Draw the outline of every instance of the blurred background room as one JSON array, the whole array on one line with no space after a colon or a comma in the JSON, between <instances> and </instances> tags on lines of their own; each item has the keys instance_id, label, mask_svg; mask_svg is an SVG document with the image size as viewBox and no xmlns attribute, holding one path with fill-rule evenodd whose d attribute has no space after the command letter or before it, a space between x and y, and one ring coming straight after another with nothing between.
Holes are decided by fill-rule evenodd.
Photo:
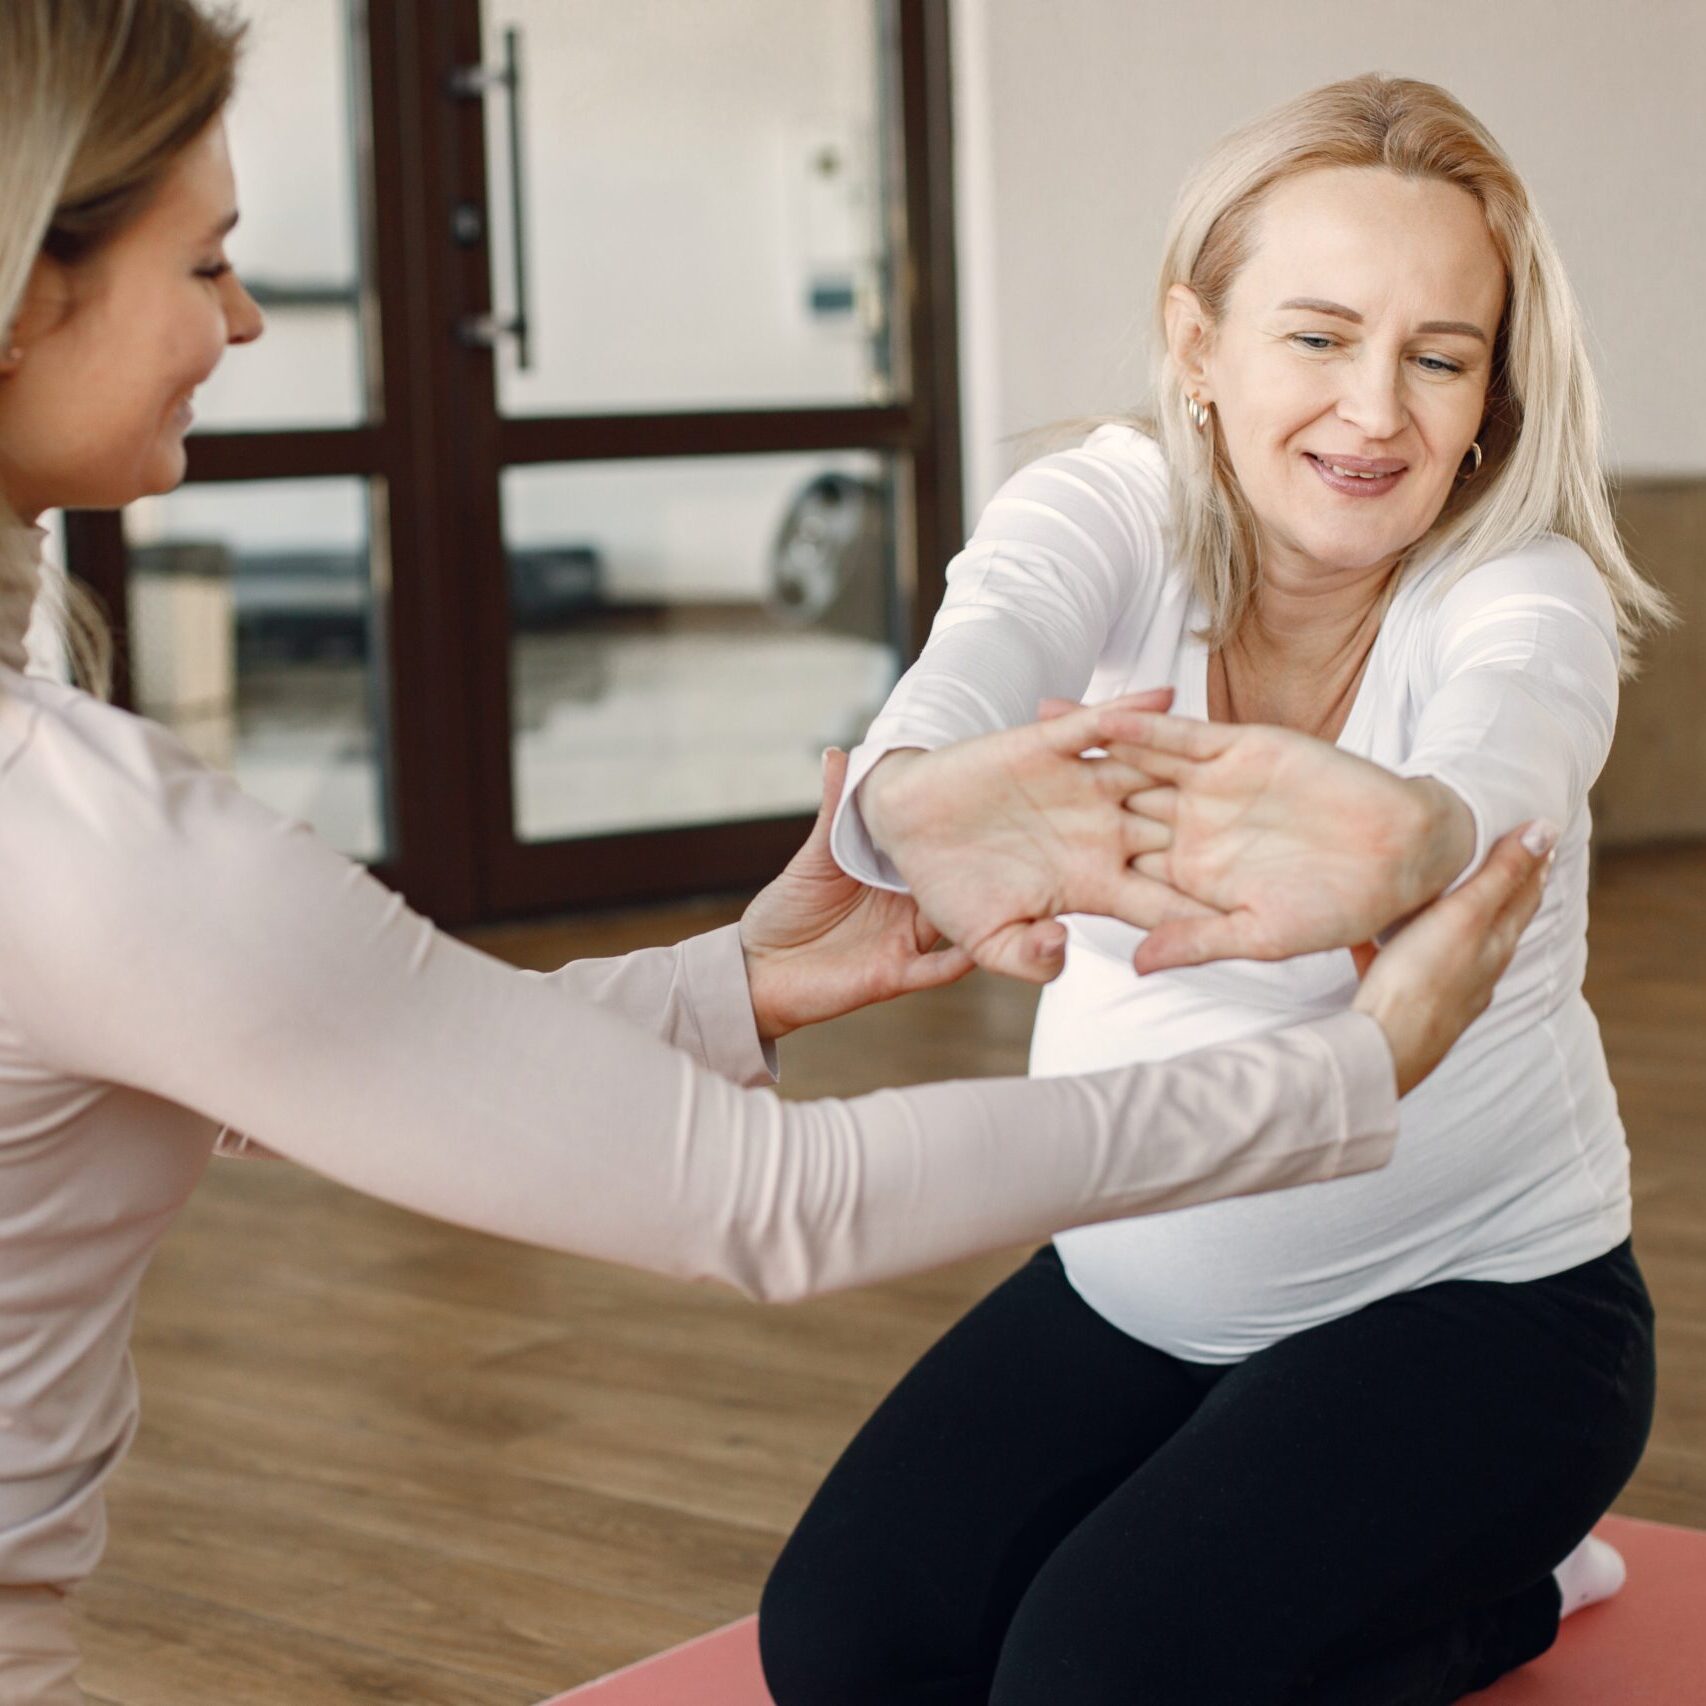
<instances>
[{"instance_id":1,"label":"blurred background room","mask_svg":"<svg viewBox=\"0 0 1706 1706\"><path fill-rule=\"evenodd\" d=\"M1625 538L1683 614L1625 696L1615 750L1594 794L1599 851L1590 978L1636 1159L1637 1244L1662 1312L1659 1428L1620 1510L1706 1528L1706 471L1706 9L1692 0L1373 0L1352 10L1318 0L394 0L236 0L253 33L230 127L243 213L229 250L269 323L200 393L186 485L123 513L58 517L53 553L105 600L121 639L118 692L278 809L305 820L432 917L529 966L667 940L730 918L805 835L826 744L853 745L923 638L950 560L982 502L1054 424L1141 404L1160 237L1182 176L1225 129L1310 86L1371 68L1443 82L1489 125L1526 175L1556 235L1591 328ZM138 1450L116 1483L110 1564L85 1595L91 1698L121 1706L400 1700L424 1706L531 1701L752 1610L770 1560L827 1465L885 1388L1013 1255L781 1313L427 1224L268 1162L218 1166L154 1265L137 1334L147 1411ZM983 979L801 1034L782 1050L790 1095L1023 1068L1033 992Z\"/></svg>"}]
</instances>

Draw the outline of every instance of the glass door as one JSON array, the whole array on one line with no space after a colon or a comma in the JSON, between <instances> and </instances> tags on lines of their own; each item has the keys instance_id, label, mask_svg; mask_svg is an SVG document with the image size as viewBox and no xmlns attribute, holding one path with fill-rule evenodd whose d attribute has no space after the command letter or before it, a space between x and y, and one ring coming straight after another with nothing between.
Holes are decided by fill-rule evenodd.
<instances>
[{"instance_id":1,"label":"glass door","mask_svg":"<svg viewBox=\"0 0 1706 1706\"><path fill-rule=\"evenodd\" d=\"M911 653L920 566L936 564L954 446L941 443L942 357L928 318L928 198L928 139L923 129L926 8L870 0L649 0L482 0L464 38L479 53L450 76L484 167L480 294L459 323L497 460L468 474L492 485L473 499L504 575L486 589L484 867L500 910L677 892L763 877L798 840L818 798L822 748L856 743Z\"/></svg>"},{"instance_id":2,"label":"glass door","mask_svg":"<svg viewBox=\"0 0 1706 1706\"><path fill-rule=\"evenodd\" d=\"M118 694L447 923L747 884L773 873L816 806L820 749L855 742L917 642L960 531L944 0L234 0L251 33L228 122L243 214L229 251L269 317L260 343L235 352L199 394L185 486L124 513L66 517L67 566L108 605L120 642Z\"/></svg>"}]
</instances>

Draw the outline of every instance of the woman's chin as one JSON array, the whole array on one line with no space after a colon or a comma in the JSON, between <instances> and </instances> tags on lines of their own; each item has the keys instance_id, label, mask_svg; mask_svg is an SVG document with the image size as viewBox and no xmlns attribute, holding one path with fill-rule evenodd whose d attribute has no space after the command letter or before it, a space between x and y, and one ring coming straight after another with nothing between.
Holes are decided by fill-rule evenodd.
<instances>
[{"instance_id":1,"label":"woman's chin","mask_svg":"<svg viewBox=\"0 0 1706 1706\"><path fill-rule=\"evenodd\" d=\"M1415 540L1406 532L1384 528L1348 531L1324 530L1311 535L1305 532L1298 542L1308 558L1326 570L1349 573L1370 569L1390 561L1402 553Z\"/></svg>"},{"instance_id":2,"label":"woman's chin","mask_svg":"<svg viewBox=\"0 0 1706 1706\"><path fill-rule=\"evenodd\" d=\"M149 461L141 476L138 489L132 498L163 495L175 490L184 483L187 472L187 453L181 434L168 444L163 444Z\"/></svg>"}]
</instances>

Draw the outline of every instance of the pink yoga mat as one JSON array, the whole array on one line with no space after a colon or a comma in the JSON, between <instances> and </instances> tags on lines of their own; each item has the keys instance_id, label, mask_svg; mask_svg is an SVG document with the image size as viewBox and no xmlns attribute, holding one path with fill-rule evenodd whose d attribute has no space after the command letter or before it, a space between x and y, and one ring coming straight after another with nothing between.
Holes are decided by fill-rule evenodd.
<instances>
[{"instance_id":1,"label":"pink yoga mat","mask_svg":"<svg viewBox=\"0 0 1706 1706\"><path fill-rule=\"evenodd\" d=\"M772 1706L759 1663L756 1618L748 1618L544 1702L540 1706L668 1706Z\"/></svg>"},{"instance_id":2,"label":"pink yoga mat","mask_svg":"<svg viewBox=\"0 0 1706 1706\"><path fill-rule=\"evenodd\" d=\"M1706 1533L1626 1519L1608 1518L1597 1531L1620 1549L1629 1564L1629 1583L1617 1599L1566 1620L1555 1647L1539 1660L1472 1698L1475 1706L1689 1706L1706 1700ZM548 1701L541 1706L772 1706L758 1664L756 1620L750 1618Z\"/></svg>"},{"instance_id":3,"label":"pink yoga mat","mask_svg":"<svg viewBox=\"0 0 1706 1706\"><path fill-rule=\"evenodd\" d=\"M1629 1566L1629 1580L1618 1597L1567 1618L1552 1650L1474 1697L1475 1706L1691 1706L1706 1699L1706 1533L1611 1516L1596 1531L1620 1550ZM765 1706L763 1689L749 1699Z\"/></svg>"}]
</instances>

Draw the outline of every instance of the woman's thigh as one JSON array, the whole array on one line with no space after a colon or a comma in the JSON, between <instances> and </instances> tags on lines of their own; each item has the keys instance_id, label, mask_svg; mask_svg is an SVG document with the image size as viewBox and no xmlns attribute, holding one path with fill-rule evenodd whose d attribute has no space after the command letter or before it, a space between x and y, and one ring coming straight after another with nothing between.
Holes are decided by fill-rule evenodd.
<instances>
[{"instance_id":1,"label":"woman's thigh","mask_svg":"<svg viewBox=\"0 0 1706 1706\"><path fill-rule=\"evenodd\" d=\"M764 1597L759 1629L766 1673L779 1706L987 1702L990 1677L1013 1609L1053 1547L1187 1419L1206 1389L1202 1372L1140 1344L1108 1324L1077 1297L1049 1247L983 1300L919 1361L856 1436L819 1491L781 1555Z\"/></svg>"},{"instance_id":2,"label":"woman's thigh","mask_svg":"<svg viewBox=\"0 0 1706 1706\"><path fill-rule=\"evenodd\" d=\"M1492 1604L1544 1577L1611 1502L1637 1463L1652 1405L1651 1314L1626 1249L1557 1277L1519 1284L1451 1282L1400 1295L1288 1340L1228 1372L1180 1430L1102 1502L1049 1557L1013 1618L991 1699L998 1706L1256 1705L1299 1698L1298 1685L1325 1665L1435 1626L1467 1607Z\"/></svg>"}]
</instances>

